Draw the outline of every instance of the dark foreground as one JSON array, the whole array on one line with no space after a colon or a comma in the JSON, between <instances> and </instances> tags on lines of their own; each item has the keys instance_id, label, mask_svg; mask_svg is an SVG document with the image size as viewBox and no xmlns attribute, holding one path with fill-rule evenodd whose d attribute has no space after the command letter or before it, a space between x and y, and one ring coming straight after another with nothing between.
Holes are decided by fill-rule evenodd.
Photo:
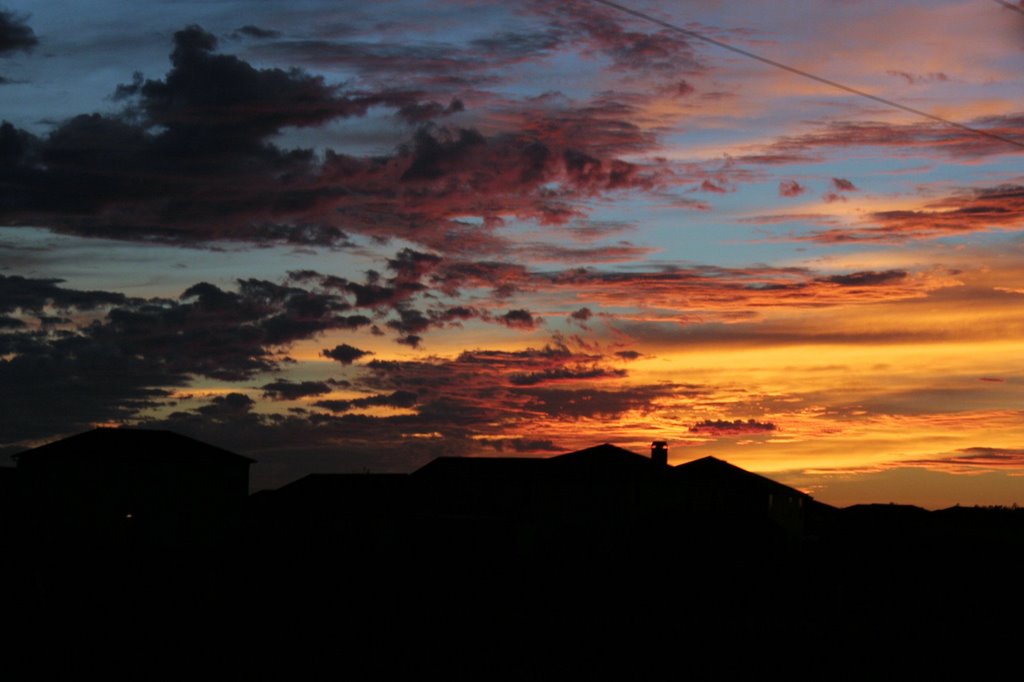
<instances>
[{"instance_id":1,"label":"dark foreground","mask_svg":"<svg viewBox=\"0 0 1024 682\"><path fill-rule=\"evenodd\" d=\"M974 678L1018 653L1021 629L1024 510L961 508L935 512L890 505L837 509L812 504L799 539L749 519L702 516L622 519L554 519L526 525L498 518L415 515L393 509L359 515L307 505L287 509L257 494L232 532L204 545L157 546L48 541L7 526L4 571L7 664L40 673L81 674L91 668L146 677L167 673L240 677L256 673L280 676L312 670L357 679L403 676L490 679L572 679L590 677L725 679L754 675L825 679L929 678L955 661L970 663Z\"/></svg>"}]
</instances>

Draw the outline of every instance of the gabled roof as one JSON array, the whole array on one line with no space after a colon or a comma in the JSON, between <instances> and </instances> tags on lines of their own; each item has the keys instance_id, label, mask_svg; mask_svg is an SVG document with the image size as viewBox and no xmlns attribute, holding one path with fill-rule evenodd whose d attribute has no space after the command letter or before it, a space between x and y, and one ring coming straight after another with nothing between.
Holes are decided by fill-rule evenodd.
<instances>
[{"instance_id":1,"label":"gabled roof","mask_svg":"<svg viewBox=\"0 0 1024 682\"><path fill-rule=\"evenodd\" d=\"M547 461L557 462L563 464L576 464L581 463L594 464L598 463L615 465L634 466L640 464L649 468L651 464L650 458L638 454L626 449L607 443L552 457Z\"/></svg>"},{"instance_id":2,"label":"gabled roof","mask_svg":"<svg viewBox=\"0 0 1024 682\"><path fill-rule=\"evenodd\" d=\"M470 478L475 480L497 478L504 480L537 476L547 460L542 458L516 457L438 457L414 472L413 476L420 478Z\"/></svg>"},{"instance_id":3,"label":"gabled roof","mask_svg":"<svg viewBox=\"0 0 1024 682\"><path fill-rule=\"evenodd\" d=\"M192 438L170 431L127 428L97 428L90 431L74 435L15 455L20 466L27 462L35 463L77 460L85 458L92 460L107 459L128 459L150 461L167 460L216 461L251 464L254 460Z\"/></svg>"},{"instance_id":4,"label":"gabled roof","mask_svg":"<svg viewBox=\"0 0 1024 682\"><path fill-rule=\"evenodd\" d=\"M437 479L510 482L544 479L587 478L602 477L610 479L620 479L635 475L649 475L652 465L650 459L620 447L606 443L600 445L547 458L525 457L439 457L413 473L413 477Z\"/></svg>"},{"instance_id":5,"label":"gabled roof","mask_svg":"<svg viewBox=\"0 0 1024 682\"><path fill-rule=\"evenodd\" d=\"M690 480L703 483L711 483L721 486L729 486L742 489L757 489L769 493L782 494L810 498L805 493L760 475L751 472L711 456L706 457L672 467L671 476L675 479L682 482Z\"/></svg>"},{"instance_id":6,"label":"gabled roof","mask_svg":"<svg viewBox=\"0 0 1024 682\"><path fill-rule=\"evenodd\" d=\"M561 475L578 476L605 478L610 480L636 476L649 477L654 466L650 458L611 444L606 443L600 445L556 456L549 459L551 469Z\"/></svg>"}]
</instances>

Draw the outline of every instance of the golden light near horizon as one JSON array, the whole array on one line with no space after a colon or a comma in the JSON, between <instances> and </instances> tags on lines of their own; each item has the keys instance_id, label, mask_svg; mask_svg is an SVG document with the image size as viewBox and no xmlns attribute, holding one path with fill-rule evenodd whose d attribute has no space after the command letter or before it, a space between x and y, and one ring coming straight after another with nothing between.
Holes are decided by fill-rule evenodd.
<instances>
[{"instance_id":1,"label":"golden light near horizon","mask_svg":"<svg viewBox=\"0 0 1024 682\"><path fill-rule=\"evenodd\" d=\"M1023 471L1024 325L1024 177L1017 162L1024 144L1018 22L1005 5L955 0L929 8L870 0L827 6L792 0L758 8L639 0L626 11L602 2L494 4L455 0L442 12L419 0L402 0L348 15L344 26L309 21L333 9L312 0L286 12L277 1L250 7L244 23L222 4L140 8L135 29L153 40L125 42L123 12L97 5L72 33L59 8L16 0L2 20L19 40L0 43L1 148L8 151L0 191L0 386L1 448L19 448L96 424L146 425L200 434L268 461L266 486L314 470L402 470L430 455L550 455L608 440L641 451L653 440L669 440L673 463L709 454L838 498L879 480L907 501L953 499L945 483L925 484L960 477L981 501L984 480L1004 500Z\"/></svg>"}]
</instances>

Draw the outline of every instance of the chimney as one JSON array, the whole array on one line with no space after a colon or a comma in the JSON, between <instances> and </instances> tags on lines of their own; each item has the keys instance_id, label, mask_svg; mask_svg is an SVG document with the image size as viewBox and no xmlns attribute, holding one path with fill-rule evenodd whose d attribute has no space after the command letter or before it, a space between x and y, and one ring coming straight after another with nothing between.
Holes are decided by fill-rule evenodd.
<instances>
[{"instance_id":1,"label":"chimney","mask_svg":"<svg viewBox=\"0 0 1024 682\"><path fill-rule=\"evenodd\" d=\"M668 452L667 441L660 440L658 441L653 441L651 445L651 460L655 467L664 467L668 465Z\"/></svg>"}]
</instances>

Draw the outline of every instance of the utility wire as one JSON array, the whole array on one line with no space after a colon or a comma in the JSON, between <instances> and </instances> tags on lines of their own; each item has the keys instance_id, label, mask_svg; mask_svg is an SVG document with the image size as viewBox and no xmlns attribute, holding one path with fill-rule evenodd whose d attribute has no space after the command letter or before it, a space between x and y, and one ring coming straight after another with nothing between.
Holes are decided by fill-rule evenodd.
<instances>
[{"instance_id":1,"label":"utility wire","mask_svg":"<svg viewBox=\"0 0 1024 682\"><path fill-rule=\"evenodd\" d=\"M1009 3L1002 0L993 0L997 4L1020 13L1024 14L1024 8L1018 5L1013 5Z\"/></svg>"},{"instance_id":2,"label":"utility wire","mask_svg":"<svg viewBox=\"0 0 1024 682\"><path fill-rule=\"evenodd\" d=\"M1010 144L1024 149L1024 142L989 131L968 126L843 84L788 65L720 41L660 19L640 11L624 6L610 0L590 0L594 2L658 25L669 30L716 46L834 88L878 102L889 107L898 109L948 126ZM1012 9L1024 12L1018 8L998 0L993 0Z\"/></svg>"}]
</instances>

